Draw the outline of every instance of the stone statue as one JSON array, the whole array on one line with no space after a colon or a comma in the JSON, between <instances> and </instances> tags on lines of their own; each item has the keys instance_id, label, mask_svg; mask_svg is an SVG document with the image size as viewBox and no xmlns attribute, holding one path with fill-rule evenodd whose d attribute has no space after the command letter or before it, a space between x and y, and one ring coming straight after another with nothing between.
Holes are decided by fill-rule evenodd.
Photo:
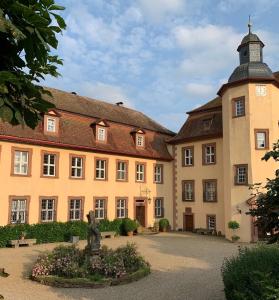
<instances>
[{"instance_id":1,"label":"stone statue","mask_svg":"<svg viewBox=\"0 0 279 300\"><path fill-rule=\"evenodd\" d=\"M94 255L99 254L100 246L100 241L101 237L100 232L97 226L94 212L93 211L89 211L88 215L87 213L88 225L87 244L85 250L88 255Z\"/></svg>"}]
</instances>

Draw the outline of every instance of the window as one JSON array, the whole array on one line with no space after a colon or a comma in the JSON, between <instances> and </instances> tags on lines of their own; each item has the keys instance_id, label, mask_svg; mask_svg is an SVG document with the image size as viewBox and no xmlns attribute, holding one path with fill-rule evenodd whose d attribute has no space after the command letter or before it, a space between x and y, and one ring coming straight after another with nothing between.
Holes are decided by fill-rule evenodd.
<instances>
[{"instance_id":1,"label":"window","mask_svg":"<svg viewBox=\"0 0 279 300\"><path fill-rule=\"evenodd\" d=\"M145 182L145 164L141 163L136 163L136 181L139 182Z\"/></svg>"},{"instance_id":2,"label":"window","mask_svg":"<svg viewBox=\"0 0 279 300\"><path fill-rule=\"evenodd\" d=\"M216 202L217 200L217 180L204 180L203 183L203 198L204 202Z\"/></svg>"},{"instance_id":3,"label":"window","mask_svg":"<svg viewBox=\"0 0 279 300\"><path fill-rule=\"evenodd\" d=\"M207 165L211 164L215 164L216 162L216 144L214 143L210 144L203 145L203 164Z\"/></svg>"},{"instance_id":4,"label":"window","mask_svg":"<svg viewBox=\"0 0 279 300\"><path fill-rule=\"evenodd\" d=\"M136 146L139 147L144 147L144 136L141 134L136 134Z\"/></svg>"},{"instance_id":5,"label":"window","mask_svg":"<svg viewBox=\"0 0 279 300\"><path fill-rule=\"evenodd\" d=\"M194 181L192 180L184 180L186 181L182 181L182 201L194 201Z\"/></svg>"},{"instance_id":6,"label":"window","mask_svg":"<svg viewBox=\"0 0 279 300\"><path fill-rule=\"evenodd\" d=\"M256 85L256 96L258 96L263 97L267 95L267 89L266 85Z\"/></svg>"},{"instance_id":7,"label":"window","mask_svg":"<svg viewBox=\"0 0 279 300\"><path fill-rule=\"evenodd\" d=\"M96 219L105 219L106 217L106 199L101 199L97 198L95 201L95 215Z\"/></svg>"},{"instance_id":8,"label":"window","mask_svg":"<svg viewBox=\"0 0 279 300\"><path fill-rule=\"evenodd\" d=\"M236 98L232 100L233 107L233 111L232 113L233 117L238 117L245 116L245 97L238 97L240 98Z\"/></svg>"},{"instance_id":9,"label":"window","mask_svg":"<svg viewBox=\"0 0 279 300\"><path fill-rule=\"evenodd\" d=\"M56 214L55 207L55 199L51 198L41 198L41 222L51 222L55 221L55 212Z\"/></svg>"},{"instance_id":10,"label":"window","mask_svg":"<svg viewBox=\"0 0 279 300\"><path fill-rule=\"evenodd\" d=\"M123 198L118 198L116 201L116 218L124 218L128 217L127 203L127 199Z\"/></svg>"},{"instance_id":11,"label":"window","mask_svg":"<svg viewBox=\"0 0 279 300\"><path fill-rule=\"evenodd\" d=\"M248 185L248 165L246 164L242 164L244 165L235 165L235 184L238 185Z\"/></svg>"},{"instance_id":12,"label":"window","mask_svg":"<svg viewBox=\"0 0 279 300\"><path fill-rule=\"evenodd\" d=\"M216 216L214 215L207 215L207 229L212 230L216 230Z\"/></svg>"},{"instance_id":13,"label":"window","mask_svg":"<svg viewBox=\"0 0 279 300\"><path fill-rule=\"evenodd\" d=\"M205 131L210 129L212 122L213 119L211 117L210 119L206 119L202 121L203 126L203 130L205 130Z\"/></svg>"},{"instance_id":14,"label":"window","mask_svg":"<svg viewBox=\"0 0 279 300\"><path fill-rule=\"evenodd\" d=\"M255 129L255 148L259 150L262 149L268 149L269 147L269 130L267 129Z\"/></svg>"},{"instance_id":15,"label":"window","mask_svg":"<svg viewBox=\"0 0 279 300\"><path fill-rule=\"evenodd\" d=\"M97 137L98 141L100 141L105 142L106 140L106 129L101 127L98 127L97 130Z\"/></svg>"},{"instance_id":16,"label":"window","mask_svg":"<svg viewBox=\"0 0 279 300\"><path fill-rule=\"evenodd\" d=\"M190 147L188 147L182 148L182 166L193 166L194 164L194 147L192 146Z\"/></svg>"},{"instance_id":17,"label":"window","mask_svg":"<svg viewBox=\"0 0 279 300\"><path fill-rule=\"evenodd\" d=\"M79 179L80 178L84 178L84 159L86 158L78 156L74 156L70 155L71 166L70 177L73 178Z\"/></svg>"},{"instance_id":18,"label":"window","mask_svg":"<svg viewBox=\"0 0 279 300\"><path fill-rule=\"evenodd\" d=\"M116 175L116 180L119 181L128 181L128 161L117 161L116 164L117 164Z\"/></svg>"},{"instance_id":19,"label":"window","mask_svg":"<svg viewBox=\"0 0 279 300\"><path fill-rule=\"evenodd\" d=\"M164 216L163 198L155 198L154 208L155 210L155 218L163 218Z\"/></svg>"},{"instance_id":20,"label":"window","mask_svg":"<svg viewBox=\"0 0 279 300\"><path fill-rule=\"evenodd\" d=\"M56 120L53 118L51 118L47 117L47 131L50 132L56 132Z\"/></svg>"},{"instance_id":21,"label":"window","mask_svg":"<svg viewBox=\"0 0 279 300\"><path fill-rule=\"evenodd\" d=\"M107 178L107 160L105 159L95 159L96 170L95 171L95 179L98 180L106 180Z\"/></svg>"},{"instance_id":22,"label":"window","mask_svg":"<svg viewBox=\"0 0 279 300\"><path fill-rule=\"evenodd\" d=\"M82 203L83 203L82 199L78 198L70 198L69 203L69 220L71 221L82 220L83 218Z\"/></svg>"},{"instance_id":23,"label":"window","mask_svg":"<svg viewBox=\"0 0 279 300\"><path fill-rule=\"evenodd\" d=\"M14 162L13 166L14 166L13 170L13 174L16 175L23 175L27 176L28 175L29 159L29 152L27 151L14 150Z\"/></svg>"},{"instance_id":24,"label":"window","mask_svg":"<svg viewBox=\"0 0 279 300\"><path fill-rule=\"evenodd\" d=\"M57 164L58 166L58 154L50 153L43 153L43 173L42 171L43 176L50 177L58 177Z\"/></svg>"},{"instance_id":25,"label":"window","mask_svg":"<svg viewBox=\"0 0 279 300\"><path fill-rule=\"evenodd\" d=\"M10 205L11 209L10 214L10 223L13 224L20 224L27 223L27 211L28 199L22 198L13 198L9 201L11 201Z\"/></svg>"},{"instance_id":26,"label":"window","mask_svg":"<svg viewBox=\"0 0 279 300\"><path fill-rule=\"evenodd\" d=\"M154 165L154 183L163 183L163 165L162 165L156 164L158 165Z\"/></svg>"}]
</instances>

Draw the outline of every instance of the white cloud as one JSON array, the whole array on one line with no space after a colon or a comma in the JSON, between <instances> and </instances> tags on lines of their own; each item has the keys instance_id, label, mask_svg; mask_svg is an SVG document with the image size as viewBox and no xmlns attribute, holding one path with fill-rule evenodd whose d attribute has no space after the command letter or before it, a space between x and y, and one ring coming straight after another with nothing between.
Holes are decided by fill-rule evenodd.
<instances>
[{"instance_id":1,"label":"white cloud","mask_svg":"<svg viewBox=\"0 0 279 300\"><path fill-rule=\"evenodd\" d=\"M215 90L213 86L208 84L198 83L187 83L185 87L185 92L189 95L193 96L194 97L207 97L213 93L215 92Z\"/></svg>"}]
</instances>

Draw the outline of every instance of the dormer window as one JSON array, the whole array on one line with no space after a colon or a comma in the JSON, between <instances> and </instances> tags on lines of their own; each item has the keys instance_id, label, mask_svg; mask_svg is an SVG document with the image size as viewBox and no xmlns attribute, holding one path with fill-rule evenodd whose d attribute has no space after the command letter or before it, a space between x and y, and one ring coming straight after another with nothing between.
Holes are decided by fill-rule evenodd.
<instances>
[{"instance_id":1,"label":"dormer window","mask_svg":"<svg viewBox=\"0 0 279 300\"><path fill-rule=\"evenodd\" d=\"M59 132L59 122L60 114L53 110L50 110L44 117L44 133L48 135L53 135L57 136Z\"/></svg>"},{"instance_id":2,"label":"dormer window","mask_svg":"<svg viewBox=\"0 0 279 300\"><path fill-rule=\"evenodd\" d=\"M106 140L106 129L102 127L98 127L97 130L97 139L100 141L105 142Z\"/></svg>"},{"instance_id":3,"label":"dormer window","mask_svg":"<svg viewBox=\"0 0 279 300\"><path fill-rule=\"evenodd\" d=\"M146 143L145 136L145 131L141 129L134 129L131 133L133 137L135 144L137 148L144 148Z\"/></svg>"},{"instance_id":4,"label":"dormer window","mask_svg":"<svg viewBox=\"0 0 279 300\"><path fill-rule=\"evenodd\" d=\"M47 131L50 132L55 132L56 130L56 120L53 118L47 117Z\"/></svg>"},{"instance_id":5,"label":"dormer window","mask_svg":"<svg viewBox=\"0 0 279 300\"><path fill-rule=\"evenodd\" d=\"M106 120L97 120L97 121L91 124L91 126L93 129L96 141L96 142L105 143L107 142L108 134L108 128L109 126Z\"/></svg>"},{"instance_id":6,"label":"dormer window","mask_svg":"<svg viewBox=\"0 0 279 300\"><path fill-rule=\"evenodd\" d=\"M210 119L204 119L203 122L203 130L209 130L211 126L212 122L212 118L208 118Z\"/></svg>"},{"instance_id":7,"label":"dormer window","mask_svg":"<svg viewBox=\"0 0 279 300\"><path fill-rule=\"evenodd\" d=\"M139 147L144 147L144 136L141 134L137 134L136 137L136 146Z\"/></svg>"}]
</instances>

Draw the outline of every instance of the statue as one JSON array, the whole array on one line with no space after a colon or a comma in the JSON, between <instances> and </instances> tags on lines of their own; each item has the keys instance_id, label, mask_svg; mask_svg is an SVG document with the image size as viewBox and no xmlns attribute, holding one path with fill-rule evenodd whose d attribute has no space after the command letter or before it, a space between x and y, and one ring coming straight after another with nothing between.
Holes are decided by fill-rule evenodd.
<instances>
[{"instance_id":1,"label":"statue","mask_svg":"<svg viewBox=\"0 0 279 300\"><path fill-rule=\"evenodd\" d=\"M89 211L88 215L87 213L88 225L87 244L86 248L85 249L86 253L91 256L99 254L100 246L100 241L101 237L100 232L97 226L94 212L93 211Z\"/></svg>"}]
</instances>

